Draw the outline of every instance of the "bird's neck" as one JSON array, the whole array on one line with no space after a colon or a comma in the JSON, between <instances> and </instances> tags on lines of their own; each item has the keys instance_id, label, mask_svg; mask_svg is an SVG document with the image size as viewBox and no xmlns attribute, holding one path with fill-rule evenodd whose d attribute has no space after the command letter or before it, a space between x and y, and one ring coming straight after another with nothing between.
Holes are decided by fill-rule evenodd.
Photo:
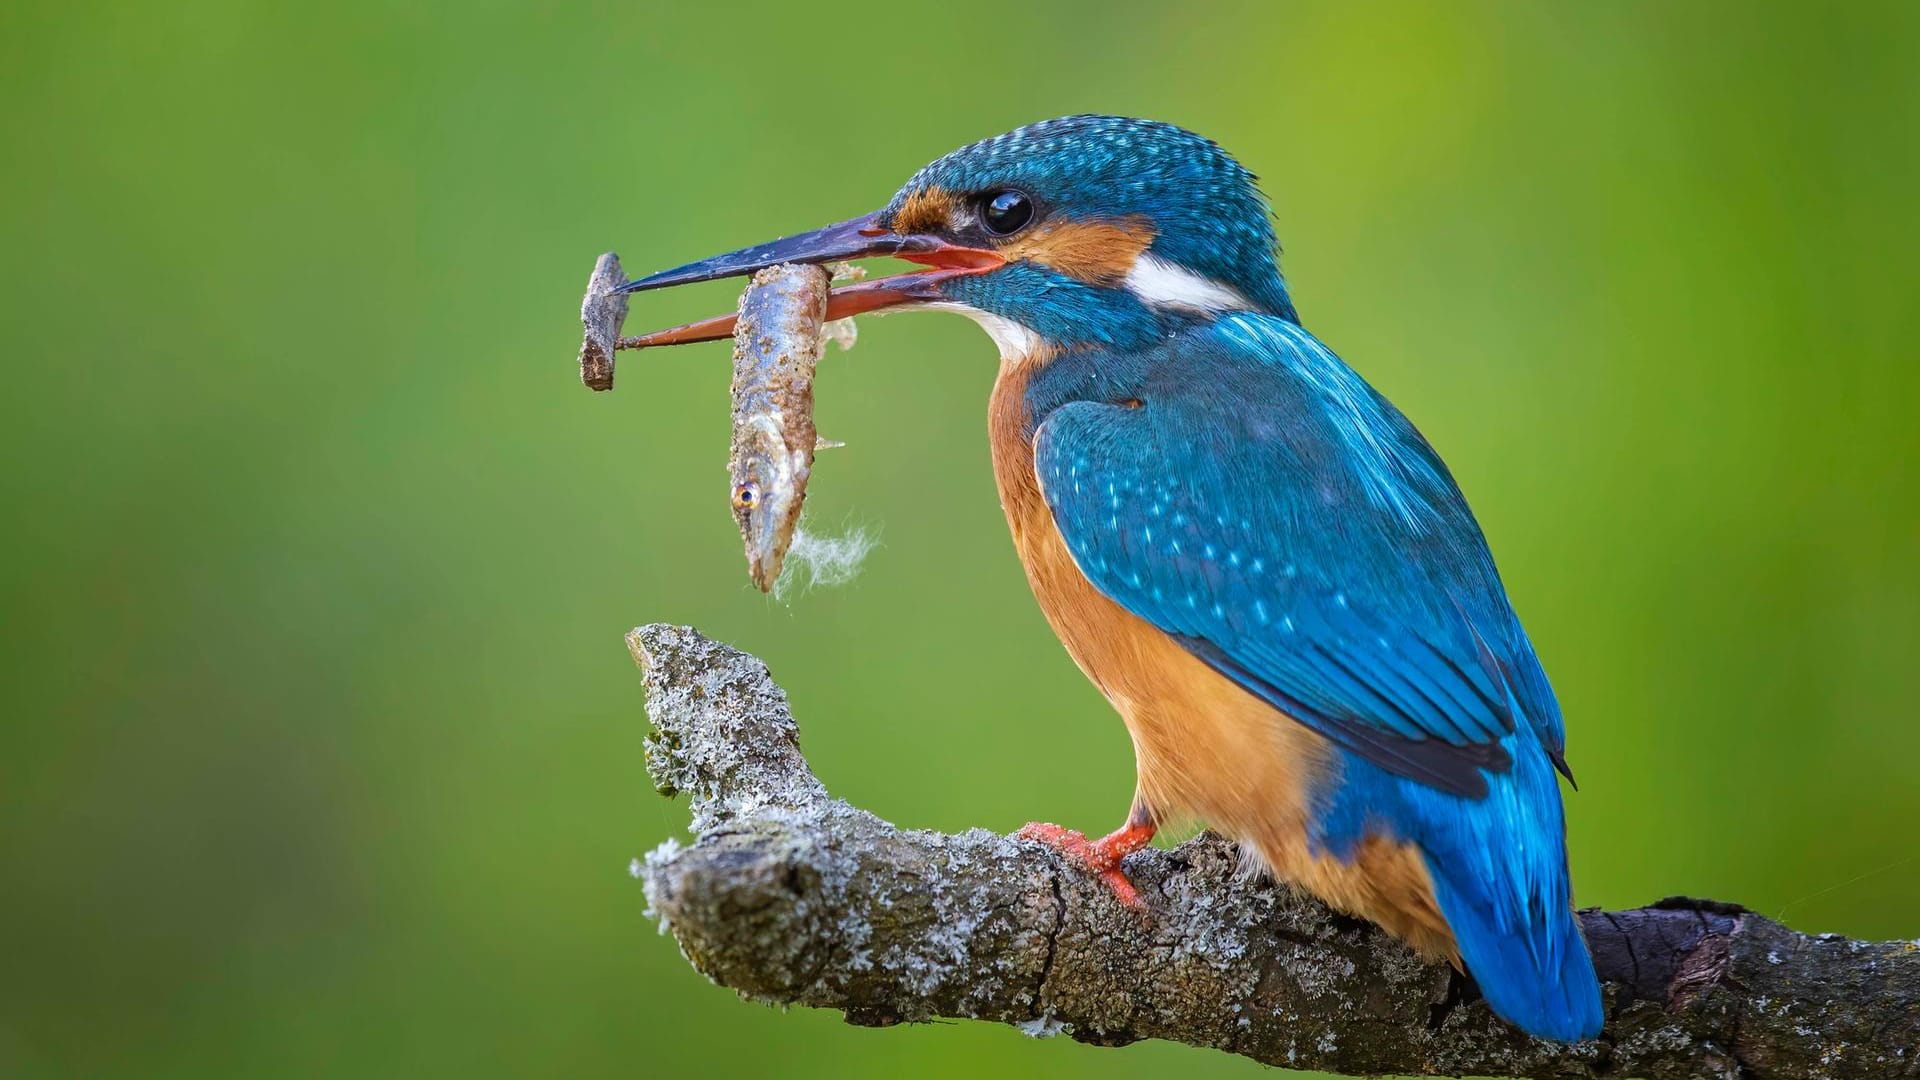
<instances>
[{"instance_id":1,"label":"bird's neck","mask_svg":"<svg viewBox=\"0 0 1920 1080\"><path fill-rule=\"evenodd\" d=\"M1167 264L1154 263L1112 283L1099 286L1031 264L1014 264L994 273L958 281L950 292L951 305L974 317L996 341L1004 358L1017 359L1091 349L1122 353L1143 351L1180 333L1237 312L1256 311L1297 322L1296 314L1277 274L1266 288L1237 287Z\"/></svg>"}]
</instances>

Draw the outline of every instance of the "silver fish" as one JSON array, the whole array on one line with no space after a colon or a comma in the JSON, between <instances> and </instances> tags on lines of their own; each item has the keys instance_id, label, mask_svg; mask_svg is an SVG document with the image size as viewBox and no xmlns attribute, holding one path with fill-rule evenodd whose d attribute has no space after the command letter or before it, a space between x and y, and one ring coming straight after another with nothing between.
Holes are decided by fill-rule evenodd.
<instances>
[{"instance_id":1,"label":"silver fish","mask_svg":"<svg viewBox=\"0 0 1920 1080\"><path fill-rule=\"evenodd\" d=\"M813 377L825 340L823 329L829 293L829 274L818 266L785 264L758 271L741 299L734 334L732 401L732 440L729 463L733 511L742 533L751 576L759 590L771 592L799 521L815 450L820 445L813 418Z\"/></svg>"}]
</instances>

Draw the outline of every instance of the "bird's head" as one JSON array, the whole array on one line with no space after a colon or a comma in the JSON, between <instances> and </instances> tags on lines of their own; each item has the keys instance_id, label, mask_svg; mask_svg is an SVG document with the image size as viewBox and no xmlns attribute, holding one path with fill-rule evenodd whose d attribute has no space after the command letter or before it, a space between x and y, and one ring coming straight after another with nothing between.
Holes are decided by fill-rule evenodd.
<instances>
[{"instance_id":1,"label":"bird's head","mask_svg":"<svg viewBox=\"0 0 1920 1080\"><path fill-rule=\"evenodd\" d=\"M626 285L628 292L744 274L781 262L816 263L890 255L923 264L927 269L837 288L829 305L829 318L910 305L966 312L987 329L1007 357L1085 344L1142 345L1163 334L1170 323L1241 309L1295 317L1277 263L1277 248L1265 201L1252 174L1211 141L1172 125L1119 117L1075 116L1037 123L955 150L920 169L882 209L862 217L651 275ZM731 324L724 318L647 336L660 345L715 336Z\"/></svg>"}]
</instances>

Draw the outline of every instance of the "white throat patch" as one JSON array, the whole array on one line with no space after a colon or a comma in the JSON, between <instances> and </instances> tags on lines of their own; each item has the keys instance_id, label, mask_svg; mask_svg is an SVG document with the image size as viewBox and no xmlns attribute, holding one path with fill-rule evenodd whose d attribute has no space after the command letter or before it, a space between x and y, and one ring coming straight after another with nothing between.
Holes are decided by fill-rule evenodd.
<instances>
[{"instance_id":1,"label":"white throat patch","mask_svg":"<svg viewBox=\"0 0 1920 1080\"><path fill-rule=\"evenodd\" d=\"M1149 307L1174 308L1205 313L1252 310L1256 306L1237 290L1152 255L1143 252L1121 283ZM1042 338L1030 328L1010 318L955 302L940 301L917 305L917 309L955 312L973 319L993 340L1003 361L1017 363L1041 350Z\"/></svg>"},{"instance_id":2,"label":"white throat patch","mask_svg":"<svg viewBox=\"0 0 1920 1080\"><path fill-rule=\"evenodd\" d=\"M1017 363L1038 351L1042 342L1039 335L1024 325L1008 318L963 304L951 302L933 302L920 305L921 309L949 311L965 315L978 324L994 342L1002 360Z\"/></svg>"},{"instance_id":3,"label":"white throat patch","mask_svg":"<svg viewBox=\"0 0 1920 1080\"><path fill-rule=\"evenodd\" d=\"M1237 290L1148 253L1142 253L1122 282L1144 302L1151 307L1171 307L1209 313L1233 310L1250 310L1255 306Z\"/></svg>"}]
</instances>

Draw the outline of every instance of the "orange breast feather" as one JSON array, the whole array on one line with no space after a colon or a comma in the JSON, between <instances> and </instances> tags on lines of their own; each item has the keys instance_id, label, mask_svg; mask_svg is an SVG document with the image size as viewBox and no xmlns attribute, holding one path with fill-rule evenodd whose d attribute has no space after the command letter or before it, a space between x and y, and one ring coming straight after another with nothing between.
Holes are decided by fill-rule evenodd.
<instances>
[{"instance_id":1,"label":"orange breast feather","mask_svg":"<svg viewBox=\"0 0 1920 1080\"><path fill-rule=\"evenodd\" d=\"M1034 472L1033 444L1027 434L1026 381L1045 357L1007 359L995 386L990 407L990 435L997 485L1019 557L1043 613L1075 661L1121 714L1135 747L1139 796L1161 819L1195 819L1243 844L1277 877L1297 883L1338 908L1381 923L1431 955L1452 956L1452 940L1432 898L1425 867L1414 848L1380 838L1368 839L1351 863L1311 852L1307 842L1311 794L1337 764L1327 741L1220 675L1159 630L1098 591L1078 569L1054 521Z\"/></svg>"}]
</instances>

